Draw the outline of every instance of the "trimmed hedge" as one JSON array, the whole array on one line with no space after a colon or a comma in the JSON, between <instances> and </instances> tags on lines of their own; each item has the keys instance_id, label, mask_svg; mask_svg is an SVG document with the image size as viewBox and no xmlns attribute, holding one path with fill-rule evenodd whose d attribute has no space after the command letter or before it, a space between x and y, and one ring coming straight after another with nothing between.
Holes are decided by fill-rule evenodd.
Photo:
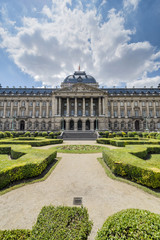
<instances>
[{"instance_id":1,"label":"trimmed hedge","mask_svg":"<svg viewBox=\"0 0 160 240\"><path fill-rule=\"evenodd\" d=\"M24 144L24 145L28 144L35 147L48 145L54 144L58 144L63 143L63 139L50 139L32 140L34 141L30 140L17 140L11 139L13 140L0 140L0 144Z\"/></svg>"},{"instance_id":2,"label":"trimmed hedge","mask_svg":"<svg viewBox=\"0 0 160 240\"><path fill-rule=\"evenodd\" d=\"M142 148L137 149L137 148L136 144L134 149L126 149L128 148L122 149L107 149L102 152L104 161L114 174L124 177L130 180L149 187L155 188L159 188L160 186L160 164L157 160L157 162L153 161L146 161L138 157L146 157L146 154L151 153L156 153L160 151L160 147L156 146L148 147L146 145L147 151L144 147Z\"/></svg>"},{"instance_id":3,"label":"trimmed hedge","mask_svg":"<svg viewBox=\"0 0 160 240\"><path fill-rule=\"evenodd\" d=\"M109 217L105 222L102 227L98 232L97 235L96 240L114 240L125 239L142 240L155 239L160 239L160 216L159 214L151 213L150 211L137 209L126 209L128 210L123 210Z\"/></svg>"},{"instance_id":4,"label":"trimmed hedge","mask_svg":"<svg viewBox=\"0 0 160 240\"><path fill-rule=\"evenodd\" d=\"M31 240L51 239L58 240L81 240L79 239L87 240L87 239L92 227L92 223L93 222L89 221L89 217L86 208L82 207L81 208L77 207L67 207L61 206L57 207L51 206L47 206L49 207L43 207L39 215L36 223L32 230L31 236Z\"/></svg>"},{"instance_id":5,"label":"trimmed hedge","mask_svg":"<svg viewBox=\"0 0 160 240\"><path fill-rule=\"evenodd\" d=\"M99 138L95 141L97 141L97 143L104 144L109 144L119 147L125 147L127 145L133 145L131 144L135 145L138 144L136 145L151 144L155 144L159 145L160 143L160 141L158 140L150 139L131 140L127 140L127 138L122 139L118 139L112 138L113 139L107 138Z\"/></svg>"},{"instance_id":6,"label":"trimmed hedge","mask_svg":"<svg viewBox=\"0 0 160 240\"><path fill-rule=\"evenodd\" d=\"M12 148L6 148L11 153L11 157L18 160L14 160L8 159L8 161L2 161L0 165L0 189L4 188L5 187L18 180L20 180L35 177L39 175L45 170L47 166L55 161L56 155L56 151L51 150L47 150L33 149L31 147L27 146L14 146L13 144ZM2 148L4 149L3 145Z\"/></svg>"},{"instance_id":7,"label":"trimmed hedge","mask_svg":"<svg viewBox=\"0 0 160 240\"><path fill-rule=\"evenodd\" d=\"M28 240L31 234L31 230L22 230L18 229L16 230L7 230L1 231L0 229L0 240Z\"/></svg>"}]
</instances>

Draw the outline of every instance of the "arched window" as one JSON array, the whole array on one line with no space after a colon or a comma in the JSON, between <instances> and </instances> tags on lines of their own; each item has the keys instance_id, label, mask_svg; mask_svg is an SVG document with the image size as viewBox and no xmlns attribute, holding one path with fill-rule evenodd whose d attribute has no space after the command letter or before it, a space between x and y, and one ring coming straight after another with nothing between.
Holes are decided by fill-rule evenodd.
<instances>
[{"instance_id":1,"label":"arched window","mask_svg":"<svg viewBox=\"0 0 160 240\"><path fill-rule=\"evenodd\" d=\"M47 123L43 122L41 124L41 129L44 130L46 129L46 124Z\"/></svg>"},{"instance_id":2,"label":"arched window","mask_svg":"<svg viewBox=\"0 0 160 240\"><path fill-rule=\"evenodd\" d=\"M35 123L35 127L34 125L35 130L39 130L39 122L36 121Z\"/></svg>"}]
</instances>

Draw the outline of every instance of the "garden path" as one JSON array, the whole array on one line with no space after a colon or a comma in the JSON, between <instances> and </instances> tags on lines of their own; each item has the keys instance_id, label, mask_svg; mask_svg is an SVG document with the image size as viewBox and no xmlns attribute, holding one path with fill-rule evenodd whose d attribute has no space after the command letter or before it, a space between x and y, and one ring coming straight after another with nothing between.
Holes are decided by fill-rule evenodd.
<instances>
[{"instance_id":1,"label":"garden path","mask_svg":"<svg viewBox=\"0 0 160 240\"><path fill-rule=\"evenodd\" d=\"M37 216L44 205L62 205L73 206L73 197L83 197L83 205L88 208L90 219L93 219L94 225L89 239L93 240L96 234L98 228L100 228L108 216L123 209L132 208L137 208L149 210L160 214L160 198L157 198L135 187L125 183L110 179L106 174L104 170L97 160L98 157L101 157L101 153L91 154L66 154L58 153L58 156L63 158L61 160L49 177L45 181L24 186L0 196L0 229L11 229L20 228L31 229L36 220ZM83 144L87 144L87 142L83 142Z\"/></svg>"}]
</instances>

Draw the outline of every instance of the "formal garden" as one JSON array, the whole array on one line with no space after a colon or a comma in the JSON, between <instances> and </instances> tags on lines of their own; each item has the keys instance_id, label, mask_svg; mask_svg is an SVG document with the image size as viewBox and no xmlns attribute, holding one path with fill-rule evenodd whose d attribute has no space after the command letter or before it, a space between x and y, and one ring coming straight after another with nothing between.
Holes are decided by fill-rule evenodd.
<instances>
[{"instance_id":1,"label":"formal garden","mask_svg":"<svg viewBox=\"0 0 160 240\"><path fill-rule=\"evenodd\" d=\"M97 138L97 144L91 145L63 145L63 139L56 139L60 136L61 132L43 133L28 133L0 132L0 194L4 194L10 190L15 189L26 184L35 182L46 179L48 171L53 171L59 161L56 153L75 153L79 154L90 153L102 153L102 157L99 161L105 169L108 176L114 179L130 183L147 191L152 194L156 193L156 197L160 197L160 138L158 133L130 133L124 134L123 132L114 134L107 132L100 133L101 138ZM89 215L87 209L83 207L69 207L61 206L57 207L51 206L44 206L38 216L36 224L29 230L25 229L9 230L0 231L0 239L24 240L51 239L69 239L87 239L92 229L94 223L89 219ZM102 227L97 233L95 240L120 239L160 239L160 215L145 210L135 209L129 209L120 211L106 219ZM58 144L47 149L41 149L40 146L53 145ZM110 144L116 148L109 148Z\"/></svg>"}]
</instances>

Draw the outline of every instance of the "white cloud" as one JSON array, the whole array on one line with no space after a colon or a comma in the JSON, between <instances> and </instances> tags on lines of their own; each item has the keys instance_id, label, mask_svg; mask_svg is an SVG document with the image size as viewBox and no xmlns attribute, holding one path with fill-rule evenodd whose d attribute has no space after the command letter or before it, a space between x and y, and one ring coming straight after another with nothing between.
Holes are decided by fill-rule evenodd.
<instances>
[{"instance_id":1,"label":"white cloud","mask_svg":"<svg viewBox=\"0 0 160 240\"><path fill-rule=\"evenodd\" d=\"M129 9L129 8L133 8L134 11L136 9L138 5L141 0L123 0L123 2L124 8Z\"/></svg>"},{"instance_id":2,"label":"white cloud","mask_svg":"<svg viewBox=\"0 0 160 240\"><path fill-rule=\"evenodd\" d=\"M134 81L140 79L137 83L144 82L142 78L145 72L149 72L156 71L160 66L157 60L160 55L159 51L155 54L153 46L147 42L129 43L134 32L129 29L125 29L124 24L125 24L123 14L112 9L108 13L108 18L107 22L102 23L100 14L99 16L95 9L83 10L82 4L78 3L79 7L72 10L67 7L66 4L72 5L70 0L61 1L59 0L53 1L52 9L45 5L41 11L42 19L24 17L22 27L16 27L16 34L13 35L1 26L0 33L2 40L0 47L5 48L9 55L20 69L34 78L35 81L41 81L45 85L50 85L54 86L59 85L68 74L72 74L78 67L79 63L86 73L93 75L102 85L112 86L120 84L120 82L126 82L128 85Z\"/></svg>"}]
</instances>

